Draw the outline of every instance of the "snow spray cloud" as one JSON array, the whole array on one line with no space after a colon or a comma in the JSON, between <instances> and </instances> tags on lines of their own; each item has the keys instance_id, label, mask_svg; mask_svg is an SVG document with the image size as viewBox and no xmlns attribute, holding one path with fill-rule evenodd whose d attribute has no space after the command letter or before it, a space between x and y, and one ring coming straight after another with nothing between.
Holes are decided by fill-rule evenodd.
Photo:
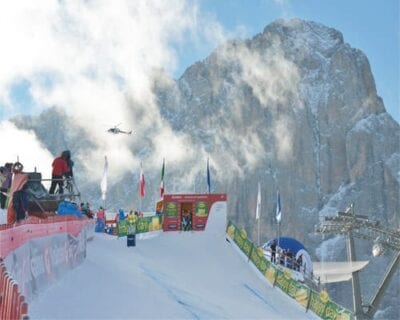
<instances>
[{"instance_id":1,"label":"snow spray cloud","mask_svg":"<svg viewBox=\"0 0 400 320\"><path fill-rule=\"evenodd\" d=\"M298 68L294 63L285 58L279 38L271 36L268 42L268 46L262 49L257 48L256 38L252 39L253 48L243 41L234 41L220 48L217 52L218 63L233 66L232 80L231 84L214 84L216 90L226 90L229 102L226 107L230 109L232 128L236 133L231 132L226 128L221 128L220 137L232 137L229 144L236 152L232 154L240 154L243 159L243 163L237 167L240 175L240 168L246 168L250 170L255 169L270 151L272 146L267 146L262 143L268 135L274 142L276 153L275 157L280 161L290 160L292 156L293 133L290 128L294 128L293 121L289 115L290 108L302 106L298 91L300 79ZM269 125L263 122L265 109L275 120ZM247 118L261 122L259 124L247 123ZM251 98L257 99L257 103L248 104ZM257 104L260 110L254 110ZM241 89L230 90L229 87ZM236 131L242 127L240 134ZM244 90L249 86L251 90ZM253 113L249 118L249 113Z\"/></svg>"},{"instance_id":2,"label":"snow spray cloud","mask_svg":"<svg viewBox=\"0 0 400 320\"><path fill-rule=\"evenodd\" d=\"M38 140L35 134L31 131L26 131L18 130L15 125L8 121L4 121L0 123L1 141L2 146L7 146L7 152L0 152L0 165L2 166L7 162L16 162L18 159L24 166L24 171L32 172L36 169L38 172L42 172L44 177L51 177L51 169L50 164L52 163L53 157L41 144ZM31 156L35 154L35 158ZM21 146L25 146L22 149Z\"/></svg>"},{"instance_id":3,"label":"snow spray cloud","mask_svg":"<svg viewBox=\"0 0 400 320\"><path fill-rule=\"evenodd\" d=\"M74 155L88 165L86 169L89 177L95 178L101 175L104 153L108 156L111 165L118 170L109 174L121 175L126 171L136 170L140 158L147 156L145 143L155 138L156 147L172 140L182 147L188 142L186 137L175 137L171 130L161 121L152 90L153 82L158 70L173 72L177 65L175 46L179 46L190 34L194 39L198 33L203 33L202 39L206 39L212 34L208 29L218 30L218 23L206 23L198 12L195 2L182 0L133 1L125 0L106 1L100 0L72 2L68 1L44 0L34 4L27 0L0 3L0 36L7 45L0 51L0 101L1 115L9 118L20 113L35 114L53 106L62 107L73 118L74 124L84 129L95 148L84 154ZM130 137L114 136L105 133L107 128L122 122L123 129L135 131ZM180 152L177 157L186 157L188 152ZM8 130L10 126L2 126L2 130ZM20 103L15 103L16 95ZM1 131L2 137L8 133ZM164 133L169 140L163 139Z\"/></svg>"}]
</instances>

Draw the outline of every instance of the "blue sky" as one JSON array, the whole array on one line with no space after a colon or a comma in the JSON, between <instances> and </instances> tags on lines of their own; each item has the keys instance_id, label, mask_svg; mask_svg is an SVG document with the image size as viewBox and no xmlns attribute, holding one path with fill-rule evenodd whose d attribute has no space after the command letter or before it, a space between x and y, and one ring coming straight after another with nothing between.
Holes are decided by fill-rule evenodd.
<instances>
[{"instance_id":1,"label":"blue sky","mask_svg":"<svg viewBox=\"0 0 400 320\"><path fill-rule=\"evenodd\" d=\"M386 110L400 123L400 100L399 91L400 85L399 81L400 67L399 40L400 36L399 25L399 0L393 0L261 0L199 0L200 7L204 14L213 15L228 30L234 32L240 26L244 26L246 37L251 37L263 31L264 27L276 19L296 17L319 22L342 32L345 41L355 48L361 49L368 57L376 83L378 94L383 98ZM196 47L196 52L191 52L189 48L185 48L186 51L181 50L180 63L176 76L180 76L186 67L198 60L204 59L208 54L204 48L204 52Z\"/></svg>"}]
</instances>

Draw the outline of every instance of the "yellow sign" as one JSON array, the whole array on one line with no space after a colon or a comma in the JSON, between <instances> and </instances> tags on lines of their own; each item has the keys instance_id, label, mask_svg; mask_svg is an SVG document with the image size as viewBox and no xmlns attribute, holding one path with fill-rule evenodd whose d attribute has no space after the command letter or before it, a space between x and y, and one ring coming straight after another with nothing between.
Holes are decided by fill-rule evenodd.
<instances>
[{"instance_id":1,"label":"yellow sign","mask_svg":"<svg viewBox=\"0 0 400 320\"><path fill-rule=\"evenodd\" d=\"M320 294L320 299L323 303L327 303L329 300L329 295L328 293L325 289L321 291Z\"/></svg>"}]
</instances>

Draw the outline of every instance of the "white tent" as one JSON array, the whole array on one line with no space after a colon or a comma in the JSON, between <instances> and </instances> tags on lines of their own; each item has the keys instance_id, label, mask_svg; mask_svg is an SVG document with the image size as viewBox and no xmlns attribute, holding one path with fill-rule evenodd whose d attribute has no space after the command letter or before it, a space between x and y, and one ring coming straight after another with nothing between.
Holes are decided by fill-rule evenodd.
<instances>
[{"instance_id":1,"label":"white tent","mask_svg":"<svg viewBox=\"0 0 400 320\"><path fill-rule=\"evenodd\" d=\"M319 278L321 283L331 283L345 281L350 280L353 272L359 271L363 269L367 265L369 261L353 261L349 262L313 262L313 269L314 277Z\"/></svg>"}]
</instances>

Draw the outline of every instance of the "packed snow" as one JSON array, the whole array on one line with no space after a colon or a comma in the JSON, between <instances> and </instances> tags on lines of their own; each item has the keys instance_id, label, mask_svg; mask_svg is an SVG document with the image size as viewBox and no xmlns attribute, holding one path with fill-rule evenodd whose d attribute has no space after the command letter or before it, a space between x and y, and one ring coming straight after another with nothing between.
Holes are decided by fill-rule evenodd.
<instances>
[{"instance_id":1,"label":"packed snow","mask_svg":"<svg viewBox=\"0 0 400 320\"><path fill-rule=\"evenodd\" d=\"M81 265L66 274L63 278L33 300L30 305L29 314L32 319L214 319L318 319L312 312L305 313L305 309L277 288L273 288L225 236L225 215L211 215L206 232L160 232L151 237L137 239L135 247L127 247L126 239L97 232L92 241L88 242L87 257Z\"/></svg>"}]
</instances>

